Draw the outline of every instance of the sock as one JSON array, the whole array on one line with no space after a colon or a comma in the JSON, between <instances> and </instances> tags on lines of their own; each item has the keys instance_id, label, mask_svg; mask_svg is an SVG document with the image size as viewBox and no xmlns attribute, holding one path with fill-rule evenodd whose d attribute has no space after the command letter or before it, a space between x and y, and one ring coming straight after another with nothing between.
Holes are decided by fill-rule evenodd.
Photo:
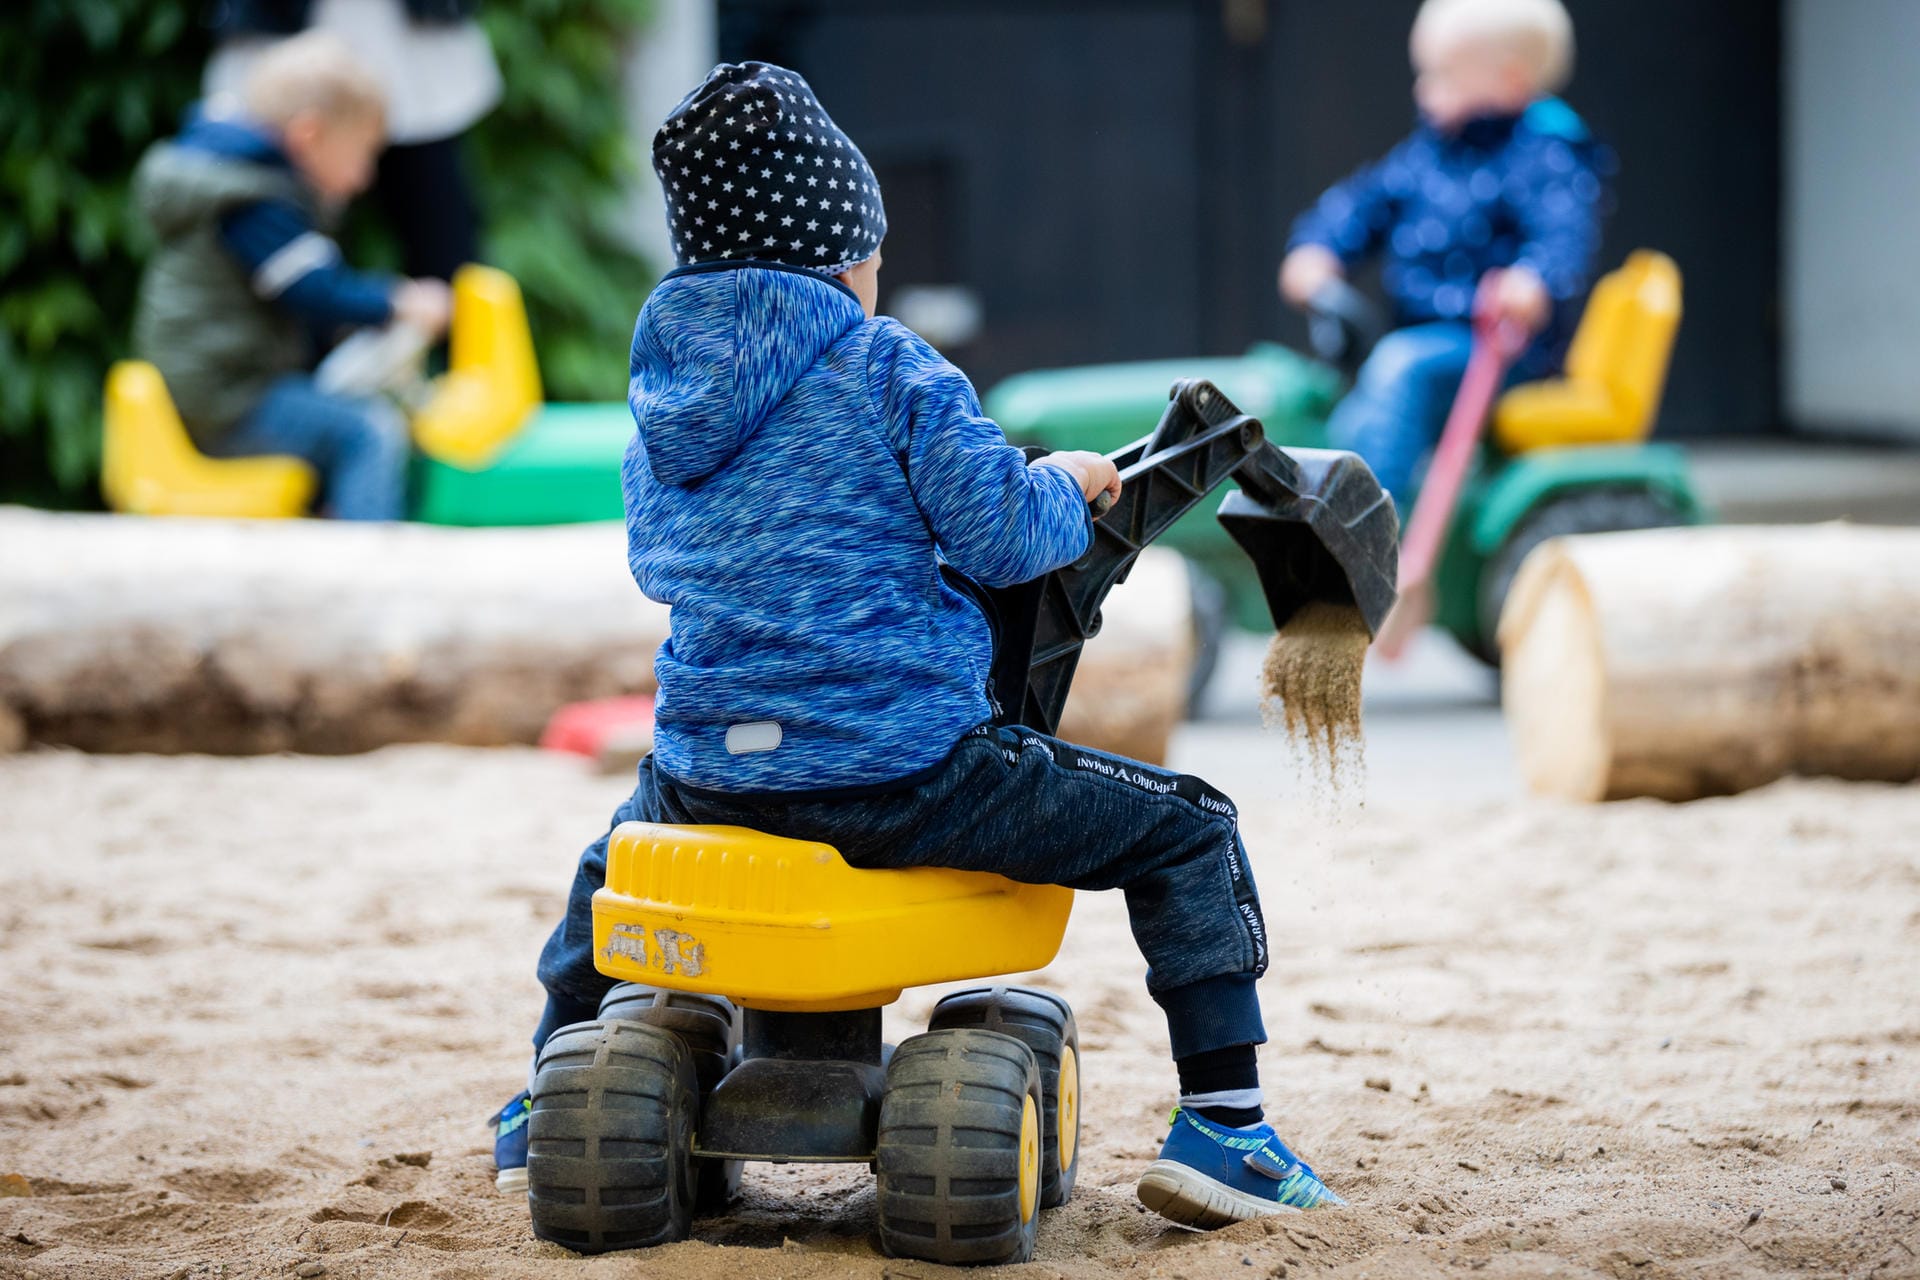
<instances>
[{"instance_id":1,"label":"sock","mask_svg":"<svg viewBox=\"0 0 1920 1280\"><path fill-rule=\"evenodd\" d=\"M1259 1084L1255 1045L1241 1044L1206 1051L1176 1060L1180 1091L1179 1105L1211 1122L1233 1128L1244 1128L1259 1124L1263 1118L1263 1095Z\"/></svg>"}]
</instances>

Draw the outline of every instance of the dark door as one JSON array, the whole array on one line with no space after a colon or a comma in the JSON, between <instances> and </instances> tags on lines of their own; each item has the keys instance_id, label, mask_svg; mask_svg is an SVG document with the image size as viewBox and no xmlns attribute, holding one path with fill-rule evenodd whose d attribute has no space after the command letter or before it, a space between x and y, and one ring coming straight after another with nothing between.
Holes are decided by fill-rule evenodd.
<instances>
[{"instance_id":1,"label":"dark door","mask_svg":"<svg viewBox=\"0 0 1920 1280\"><path fill-rule=\"evenodd\" d=\"M935 285L978 309L978 332L944 348L984 388L1013 371L1051 365L1238 351L1261 337L1299 343L1301 324L1280 307L1272 283L1291 217L1329 182L1390 147L1413 123L1405 39L1418 0L742 0L721 0L722 57L776 60L801 70L881 174L891 225L882 280L883 306ZM1779 143L1778 5L1737 0L1568 0L1580 38L1579 70L1567 98L1622 157L1603 269L1642 244L1671 253L1685 274L1687 308L1661 428L1667 435L1766 430L1776 426Z\"/></svg>"}]
</instances>

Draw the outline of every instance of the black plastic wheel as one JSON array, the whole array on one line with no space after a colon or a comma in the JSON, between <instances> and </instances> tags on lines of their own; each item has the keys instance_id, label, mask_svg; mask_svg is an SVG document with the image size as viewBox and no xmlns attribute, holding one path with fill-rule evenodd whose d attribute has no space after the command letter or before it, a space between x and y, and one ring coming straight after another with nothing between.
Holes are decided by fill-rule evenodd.
<instances>
[{"instance_id":1,"label":"black plastic wheel","mask_svg":"<svg viewBox=\"0 0 1920 1280\"><path fill-rule=\"evenodd\" d=\"M1008 1264L1029 1261L1034 1251L1039 1213L1041 1127L1039 1073L1031 1051L1018 1039L989 1030L957 1028L929 1032L901 1043L888 1067L876 1151L878 1227L882 1247L890 1254L949 1264Z\"/></svg>"},{"instance_id":2,"label":"black plastic wheel","mask_svg":"<svg viewBox=\"0 0 1920 1280\"><path fill-rule=\"evenodd\" d=\"M1026 1044L1035 1057L1041 1079L1043 1132L1041 1207L1054 1208L1069 1201L1076 1178L1080 1127L1080 1068L1076 1021L1066 1000L1043 990L1014 986L983 986L949 994L936 1005L929 1022L929 1030L977 1027L1010 1035Z\"/></svg>"},{"instance_id":3,"label":"black plastic wheel","mask_svg":"<svg viewBox=\"0 0 1920 1280\"><path fill-rule=\"evenodd\" d=\"M1597 488L1569 492L1546 499L1527 514L1483 568L1479 581L1478 617L1479 633L1469 651L1495 668L1499 665L1497 630L1500 614L1515 577L1528 554L1551 537L1676 526L1687 522L1681 511L1667 498L1649 489Z\"/></svg>"},{"instance_id":4,"label":"black plastic wheel","mask_svg":"<svg viewBox=\"0 0 1920 1280\"><path fill-rule=\"evenodd\" d=\"M698 1104L696 1076L690 1052L677 1035L636 1021L611 1020L575 1024L553 1033L537 1058L529 1122L528 1197L534 1234L584 1254L680 1241L689 1235L695 1194L695 1173L691 1150Z\"/></svg>"},{"instance_id":5,"label":"black plastic wheel","mask_svg":"<svg viewBox=\"0 0 1920 1280\"><path fill-rule=\"evenodd\" d=\"M599 1010L602 1021L615 1019L643 1023L672 1032L686 1044L694 1063L699 1093L703 1100L740 1058L741 1013L729 1000L720 996L667 990L634 983L619 983L603 998ZM739 1191L744 1162L695 1158L696 1182L695 1212L703 1214L721 1212Z\"/></svg>"},{"instance_id":6,"label":"black plastic wheel","mask_svg":"<svg viewBox=\"0 0 1920 1280\"><path fill-rule=\"evenodd\" d=\"M621 983L612 988L600 1003L599 1016L602 1020L621 1020L645 1023L676 1033L691 1051L702 1094L709 1092L730 1067L733 1051L740 1041L740 1013L725 997L661 989L634 983Z\"/></svg>"}]
</instances>

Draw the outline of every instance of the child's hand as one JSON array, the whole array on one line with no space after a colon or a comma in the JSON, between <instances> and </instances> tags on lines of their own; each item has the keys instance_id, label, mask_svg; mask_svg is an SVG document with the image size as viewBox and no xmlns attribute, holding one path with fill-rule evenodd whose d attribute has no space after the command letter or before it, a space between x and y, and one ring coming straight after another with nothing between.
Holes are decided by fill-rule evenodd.
<instances>
[{"instance_id":1,"label":"child's hand","mask_svg":"<svg viewBox=\"0 0 1920 1280\"><path fill-rule=\"evenodd\" d=\"M444 282L433 279L410 279L402 282L394 289L391 299L395 319L413 326L431 337L437 337L446 330L450 319L451 299L450 290Z\"/></svg>"},{"instance_id":2,"label":"child's hand","mask_svg":"<svg viewBox=\"0 0 1920 1280\"><path fill-rule=\"evenodd\" d=\"M1536 272L1526 267L1513 267L1495 273L1485 300L1494 322L1511 324L1530 337L1544 328L1551 314L1552 300L1544 282Z\"/></svg>"},{"instance_id":3,"label":"child's hand","mask_svg":"<svg viewBox=\"0 0 1920 1280\"><path fill-rule=\"evenodd\" d=\"M1338 256L1324 246L1308 244L1293 250L1284 259L1279 272L1279 290L1282 297L1296 308L1306 308L1315 294L1329 281L1344 278L1345 270Z\"/></svg>"},{"instance_id":4,"label":"child's hand","mask_svg":"<svg viewBox=\"0 0 1920 1280\"><path fill-rule=\"evenodd\" d=\"M1122 484L1117 469L1110 459L1098 453L1087 451L1063 451L1045 455L1030 465L1037 466L1052 466L1068 472L1078 482L1087 501L1091 502L1104 492L1116 500L1121 492Z\"/></svg>"}]
</instances>

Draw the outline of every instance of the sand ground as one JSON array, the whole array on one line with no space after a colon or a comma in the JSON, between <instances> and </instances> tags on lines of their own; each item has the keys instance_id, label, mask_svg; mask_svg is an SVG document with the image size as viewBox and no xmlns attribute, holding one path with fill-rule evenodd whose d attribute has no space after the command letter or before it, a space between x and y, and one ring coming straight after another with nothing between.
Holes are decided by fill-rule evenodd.
<instances>
[{"instance_id":1,"label":"sand ground","mask_svg":"<svg viewBox=\"0 0 1920 1280\"><path fill-rule=\"evenodd\" d=\"M1156 1148L1174 1086L1163 1035L1114 895L1082 896L1062 956L1042 976L1078 1009L1087 1079L1085 1161L1074 1203L1044 1217L1033 1275L1703 1277L1766 1274L1920 1277L1920 789L1799 782L1679 808L1639 802L1595 810L1444 799L1335 815L1240 791L1276 947L1264 988L1271 1036L1262 1059L1276 1122L1354 1206L1199 1235L1163 1224L1132 1201L1131 1182ZM578 850L620 798L621 784L538 752L409 747L353 758L108 758L56 752L0 759L0 1189L0 1222L0 1277L930 1276L940 1268L881 1259L871 1240L871 1183L862 1171L751 1166L742 1200L682 1246L586 1261L529 1237L524 1207L495 1196L484 1116L517 1088L539 996L528 971ZM917 990L889 1013L892 1035L910 1034L938 993Z\"/></svg>"}]
</instances>

